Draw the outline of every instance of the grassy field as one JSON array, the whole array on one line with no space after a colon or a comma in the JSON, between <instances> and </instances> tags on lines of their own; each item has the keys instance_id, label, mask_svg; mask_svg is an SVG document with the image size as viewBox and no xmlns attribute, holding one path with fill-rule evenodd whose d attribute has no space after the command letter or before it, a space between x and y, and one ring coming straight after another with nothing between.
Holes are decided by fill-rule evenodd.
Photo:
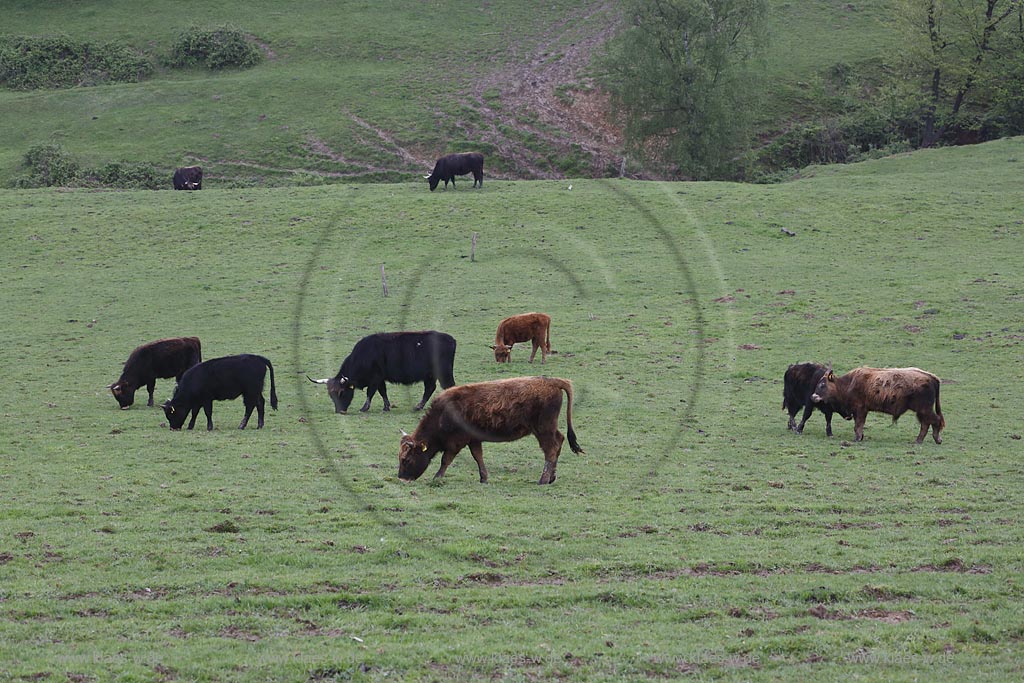
<instances>
[{"instance_id":1,"label":"grassy field","mask_svg":"<svg viewBox=\"0 0 1024 683\"><path fill-rule=\"evenodd\" d=\"M596 142L540 120L534 108L502 100L501 88L527 80L553 64L570 91L584 78L563 63L574 46L610 32L616 16L615 3L554 0L542 3L384 2L368 3L301 0L283 6L276 2L209 2L141 3L128 0L89 0L75 3L5 2L3 33L14 35L66 34L75 39L125 44L164 59L178 33L191 26L235 25L255 37L266 59L249 70L217 72L161 68L144 83L26 92L0 90L0 187L10 187L30 146L57 141L86 168L113 162L143 162L167 169L168 185L175 166L202 164L209 186L306 186L350 180L412 180L425 172L440 153L473 148L488 154L488 174L508 178L605 175L609 169L593 168L582 149ZM770 83L759 126L770 133L786 128L788 122L822 108L821 73L839 62L852 66L890 54L887 10L892 0L867 0L854 4L833 0L773 4L772 37L765 60L765 79ZM573 109L565 117L584 115Z\"/></svg>"},{"instance_id":2,"label":"grassy field","mask_svg":"<svg viewBox=\"0 0 1024 683\"><path fill-rule=\"evenodd\" d=\"M7 335L0 356L6 388L0 402L0 680L659 680L1012 680L1021 677L1021 386L1022 292L1020 183L1024 138L809 171L803 180L778 186L596 182L486 182L483 189L429 193L421 183L173 192L1 191L0 297ZM460 453L442 483L397 481L398 430L415 427L417 389L392 388L395 411L335 416L327 395L303 377L332 375L356 339L372 331L437 328L457 337L456 381L544 373L573 379L577 393L573 420L586 456L563 452L556 484L539 488L542 455L534 440L484 446L491 484L480 486L470 454ZM120 411L107 389L134 345L164 336L200 335L205 358L251 351L274 361L281 404L262 430L237 431L241 402L216 403L213 431L169 433L157 408ZM817 414L801 437L786 431L781 379L788 364L813 358L846 370L861 364L923 367L944 378L945 442L915 446L916 421L869 417L865 442L852 444L852 424L839 420L831 440ZM531 367L518 349L510 366L497 366L488 347L500 318L530 309L551 313L554 356ZM380 265L384 265L391 296L381 296ZM162 380L156 398L169 398L174 383Z\"/></svg>"}]
</instances>

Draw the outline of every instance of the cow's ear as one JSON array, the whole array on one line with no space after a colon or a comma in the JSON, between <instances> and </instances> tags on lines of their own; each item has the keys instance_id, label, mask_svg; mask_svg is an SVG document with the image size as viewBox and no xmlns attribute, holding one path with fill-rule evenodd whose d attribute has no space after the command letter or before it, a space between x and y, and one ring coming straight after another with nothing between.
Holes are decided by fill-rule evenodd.
<instances>
[{"instance_id":1,"label":"cow's ear","mask_svg":"<svg viewBox=\"0 0 1024 683\"><path fill-rule=\"evenodd\" d=\"M835 380L834 375L834 373L830 370L827 375L826 379L830 382Z\"/></svg>"}]
</instances>

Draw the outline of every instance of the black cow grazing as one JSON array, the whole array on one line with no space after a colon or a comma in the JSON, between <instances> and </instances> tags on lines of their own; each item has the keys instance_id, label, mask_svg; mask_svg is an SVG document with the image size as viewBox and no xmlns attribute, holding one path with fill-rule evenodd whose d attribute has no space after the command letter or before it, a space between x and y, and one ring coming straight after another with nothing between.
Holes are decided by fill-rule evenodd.
<instances>
[{"instance_id":1,"label":"black cow grazing","mask_svg":"<svg viewBox=\"0 0 1024 683\"><path fill-rule=\"evenodd\" d=\"M258 429L264 426L265 400L262 393L267 369L269 369L271 382L270 401L271 407L276 411L278 404L272 363L264 357L250 353L214 359L198 364L184 374L175 390L173 397L162 406L171 430L179 430L190 412L192 416L187 428L193 430L200 407L204 410L207 418L207 430L213 430L212 405L214 400L231 400L242 395L246 413L238 429L245 429L254 408L258 411Z\"/></svg>"},{"instance_id":2,"label":"black cow grazing","mask_svg":"<svg viewBox=\"0 0 1024 683\"><path fill-rule=\"evenodd\" d=\"M175 190L202 190L202 169L198 166L183 167L176 170L173 176L173 185Z\"/></svg>"},{"instance_id":3,"label":"black cow grazing","mask_svg":"<svg viewBox=\"0 0 1024 683\"><path fill-rule=\"evenodd\" d=\"M472 173L474 178L473 187L482 187L484 156L479 153L459 153L447 155L438 159L431 174L425 177L428 181L430 190L434 191L440 181L444 181L446 190L449 180L455 189L455 176Z\"/></svg>"},{"instance_id":4,"label":"black cow grazing","mask_svg":"<svg viewBox=\"0 0 1024 683\"><path fill-rule=\"evenodd\" d=\"M436 389L437 380L444 390L455 385L453 371L456 342L451 335L435 331L373 333L357 342L335 377L316 380L306 377L316 384L326 384L337 413L345 414L352 400L355 389L366 389L367 398L360 411L368 411L375 393L379 393L384 401L384 411L390 411L391 405L386 390L386 382L408 385L422 381L424 385L424 394L414 410L421 409Z\"/></svg>"},{"instance_id":5,"label":"black cow grazing","mask_svg":"<svg viewBox=\"0 0 1024 683\"><path fill-rule=\"evenodd\" d=\"M146 386L149 394L147 406L153 406L156 379L174 377L179 382L184 373L193 366L201 362L201 343L197 337L180 337L159 340L142 345L134 349L125 363L120 378L108 387L123 411L133 405L135 392L139 387Z\"/></svg>"},{"instance_id":6,"label":"black cow grazing","mask_svg":"<svg viewBox=\"0 0 1024 683\"><path fill-rule=\"evenodd\" d=\"M825 415L827 436L833 436L831 422L833 413L837 412L843 417L848 419L847 413L840 407L830 402L815 403L812 398L819 381L828 370L825 366L815 363L807 362L789 366L784 376L784 392L782 408L789 413L788 428L800 434L815 407ZM804 413L800 423L796 425L795 416L803 408Z\"/></svg>"}]
</instances>

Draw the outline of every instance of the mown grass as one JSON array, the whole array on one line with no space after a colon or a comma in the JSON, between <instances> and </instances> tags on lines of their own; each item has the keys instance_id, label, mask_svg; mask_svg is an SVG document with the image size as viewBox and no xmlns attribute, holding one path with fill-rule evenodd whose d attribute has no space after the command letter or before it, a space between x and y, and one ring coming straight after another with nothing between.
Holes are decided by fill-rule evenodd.
<instances>
[{"instance_id":1,"label":"mown grass","mask_svg":"<svg viewBox=\"0 0 1024 683\"><path fill-rule=\"evenodd\" d=\"M486 182L484 189L430 193L420 184L172 192L2 191L4 250L0 275L6 342L0 349L6 389L0 403L0 677L10 679L141 680L640 680L666 678L730 680L1008 680L1020 671L1020 466L1021 220L1018 192L1023 139L938 151L810 172L805 180L777 186L608 182ZM417 389L392 389L395 411L336 416L327 397L303 377L331 375L357 338L374 331L423 328L446 330L457 338L456 380L462 382L541 372L573 379L576 388L575 424L586 455L563 454L556 484L540 488L541 452L532 440L484 446L492 483L481 486L469 454L460 454L441 483L396 479L397 429L415 427ZM169 433L158 409L119 410L106 388L136 344L176 333L199 335L207 357L255 351L274 361L282 405L262 429L239 432L240 402L216 403L213 431ZM925 367L944 379L945 443L914 445L915 421L869 417L865 442L853 445L851 424L839 420L832 440L816 415L802 437L786 432L780 380L789 362L829 360L841 370L864 364ZM501 317L528 309L551 313L554 354L546 366L528 365L518 349L510 366L496 366L487 346ZM391 296L381 296L380 265L384 265ZM479 233L476 262L469 259L471 233ZM158 382L157 397L170 396L170 380Z\"/></svg>"}]
</instances>

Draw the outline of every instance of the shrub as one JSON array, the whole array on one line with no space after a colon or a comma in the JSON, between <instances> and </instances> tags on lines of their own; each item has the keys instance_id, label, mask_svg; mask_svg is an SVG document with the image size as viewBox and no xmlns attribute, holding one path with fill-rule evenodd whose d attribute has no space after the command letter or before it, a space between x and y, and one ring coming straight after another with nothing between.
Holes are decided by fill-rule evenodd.
<instances>
[{"instance_id":1,"label":"shrub","mask_svg":"<svg viewBox=\"0 0 1024 683\"><path fill-rule=\"evenodd\" d=\"M148 58L129 47L112 43L99 44L77 41L65 35L36 37L28 36L11 36L0 38L0 84L13 89L61 88L93 85L109 82L137 82L152 73L153 66Z\"/></svg>"},{"instance_id":2,"label":"shrub","mask_svg":"<svg viewBox=\"0 0 1024 683\"><path fill-rule=\"evenodd\" d=\"M17 181L19 187L42 187L71 185L76 181L79 175L79 166L72 156L57 143L43 143L31 147L25 155L24 162L27 167L28 175L21 178Z\"/></svg>"},{"instance_id":3,"label":"shrub","mask_svg":"<svg viewBox=\"0 0 1024 683\"><path fill-rule=\"evenodd\" d=\"M261 52L246 39L245 33L238 29L228 26L209 28L191 27L180 34L172 46L170 62L171 66L186 67L200 66L213 70L231 67L247 68L260 62Z\"/></svg>"},{"instance_id":4,"label":"shrub","mask_svg":"<svg viewBox=\"0 0 1024 683\"><path fill-rule=\"evenodd\" d=\"M99 186L126 189L160 189L170 184L170 179L167 173L145 163L130 163L112 162L96 169L89 170L84 174L88 182Z\"/></svg>"}]
</instances>

